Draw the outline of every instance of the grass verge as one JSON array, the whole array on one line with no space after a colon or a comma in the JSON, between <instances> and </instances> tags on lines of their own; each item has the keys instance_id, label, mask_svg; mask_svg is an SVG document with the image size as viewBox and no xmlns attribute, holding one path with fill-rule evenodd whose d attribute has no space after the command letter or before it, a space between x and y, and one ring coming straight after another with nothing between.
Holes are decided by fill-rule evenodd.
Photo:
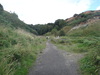
<instances>
[{"instance_id":1,"label":"grass verge","mask_svg":"<svg viewBox=\"0 0 100 75\"><path fill-rule=\"evenodd\" d=\"M83 57L80 61L80 68L82 72L83 75L99 75L100 69L100 37L62 37L59 39L52 39L52 41L55 45L56 44L57 47L63 50L71 52L81 53L85 53L84 58Z\"/></svg>"},{"instance_id":2,"label":"grass verge","mask_svg":"<svg viewBox=\"0 0 100 75\"><path fill-rule=\"evenodd\" d=\"M4 25L0 25L0 75L27 75L29 69L33 64L35 61L37 56L45 47L45 45L46 39L42 37L38 37L32 34L20 29L14 30L13 28L2 26Z\"/></svg>"}]
</instances>

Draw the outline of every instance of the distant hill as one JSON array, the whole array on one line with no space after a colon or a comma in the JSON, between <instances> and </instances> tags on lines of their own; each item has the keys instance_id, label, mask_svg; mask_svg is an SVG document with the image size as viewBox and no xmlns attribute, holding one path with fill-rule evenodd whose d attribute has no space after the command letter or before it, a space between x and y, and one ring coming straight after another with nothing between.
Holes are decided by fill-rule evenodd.
<instances>
[{"instance_id":1,"label":"distant hill","mask_svg":"<svg viewBox=\"0 0 100 75\"><path fill-rule=\"evenodd\" d=\"M51 34L60 30L65 26L66 26L67 21L66 23L66 21L62 19L59 19L54 22L55 23L42 24L30 25L30 27L37 31L39 35L43 35L49 32L51 32L51 33L47 35L53 35Z\"/></svg>"},{"instance_id":2,"label":"distant hill","mask_svg":"<svg viewBox=\"0 0 100 75\"><path fill-rule=\"evenodd\" d=\"M16 29L20 28L35 34L37 34L37 32L28 26L29 25L25 23L19 19L17 14L15 13L11 13L4 10L2 5L0 3L0 25L4 25L9 27L9 26Z\"/></svg>"},{"instance_id":3,"label":"distant hill","mask_svg":"<svg viewBox=\"0 0 100 75\"><path fill-rule=\"evenodd\" d=\"M72 31L77 30L81 28L82 28L86 29L85 28L90 27L90 25L94 25L91 23L94 23L98 25L97 27L98 27L100 26L99 24L100 18L100 10L95 10L97 11L89 11L83 12L79 14L74 14L73 17L69 18L65 19L67 20L59 19L57 20L53 23L44 24L40 25L42 24L34 25L35 26L31 25L30 27L37 31L39 35L52 35L59 36L70 35ZM94 29L100 31L98 28ZM91 31L92 33L92 28ZM96 35L99 36L100 36L100 35ZM82 30L84 29L82 29L80 29Z\"/></svg>"},{"instance_id":4,"label":"distant hill","mask_svg":"<svg viewBox=\"0 0 100 75\"><path fill-rule=\"evenodd\" d=\"M88 32L89 33L95 31L95 33L93 34L98 33L99 33L99 32L100 30L98 29L100 25L99 26L100 16L100 10L90 11L83 12L79 14L74 14L73 17L65 19L66 20L62 19L57 19L54 23L40 24L34 25L30 24L30 25L25 23L19 19L17 14L15 13L8 12L4 10L3 6L0 3L0 25L4 25L9 27L17 29L19 28L24 29L24 30L32 33L38 35L47 35L62 36L68 35L73 36L71 35L77 36L78 34L78 36L82 34L84 36L86 36L87 33L88 36L87 32L85 35L84 31L85 33L86 31L85 29L89 30L90 29L86 29L88 28L92 26L92 27L91 31ZM93 25L94 27L94 25L97 26L97 29L95 26L95 30L94 29ZM97 35L94 36L100 36L99 34ZM82 31L78 31L79 30L80 30ZM81 33L79 32L83 32ZM91 35L93 35L92 33Z\"/></svg>"},{"instance_id":5,"label":"distant hill","mask_svg":"<svg viewBox=\"0 0 100 75\"><path fill-rule=\"evenodd\" d=\"M74 16L70 18L66 19L66 22L70 25L83 24L89 21L89 20L94 18L95 19L100 19L100 10L96 11L88 11L78 14L74 14Z\"/></svg>"},{"instance_id":6,"label":"distant hill","mask_svg":"<svg viewBox=\"0 0 100 75\"><path fill-rule=\"evenodd\" d=\"M84 35L83 36L87 35L87 36L91 34L89 33L94 33L90 35L93 36L91 35L100 36L99 32L100 34L100 28L99 30L100 26L100 21L99 23L100 19L100 10L96 11L98 10L95 11L87 11L80 14L75 14L73 17L66 19L67 25L68 26L66 26L62 29L66 34L67 35L71 35L69 34L73 35L71 34L78 35L82 35L80 36ZM94 32L95 30L95 34ZM76 32L78 33L75 33ZM96 35L97 34L99 35Z\"/></svg>"}]
</instances>

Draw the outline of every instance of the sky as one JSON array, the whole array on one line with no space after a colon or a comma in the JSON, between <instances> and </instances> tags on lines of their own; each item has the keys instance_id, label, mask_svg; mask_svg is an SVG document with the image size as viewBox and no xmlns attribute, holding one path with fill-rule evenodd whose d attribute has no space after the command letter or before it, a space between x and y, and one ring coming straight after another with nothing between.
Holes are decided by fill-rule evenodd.
<instances>
[{"instance_id":1,"label":"sky","mask_svg":"<svg viewBox=\"0 0 100 75\"><path fill-rule=\"evenodd\" d=\"M61 19L66 19L71 17L75 14L78 14L88 10L100 10L100 0L8 0L10 1L4 0L0 0L0 3L3 5L4 9L5 10L9 12L14 12L18 15L21 20L28 24L41 24L52 23L56 21L54 20Z\"/></svg>"}]
</instances>

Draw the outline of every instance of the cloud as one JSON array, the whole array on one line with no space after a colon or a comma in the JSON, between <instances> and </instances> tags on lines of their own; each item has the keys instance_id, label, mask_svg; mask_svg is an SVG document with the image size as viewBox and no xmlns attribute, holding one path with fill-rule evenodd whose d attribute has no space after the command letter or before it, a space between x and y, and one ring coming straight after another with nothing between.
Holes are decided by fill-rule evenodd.
<instances>
[{"instance_id":1,"label":"cloud","mask_svg":"<svg viewBox=\"0 0 100 75\"><path fill-rule=\"evenodd\" d=\"M88 10L89 6L90 7L92 0L9 0L9 2L6 2L6 0L1 0L1 2L4 6L5 10L9 11L13 11L12 12L14 11L18 14L20 19L25 21L27 23L34 23L32 24L44 23L53 22L58 19L65 19L72 16L76 13L80 13L84 11Z\"/></svg>"},{"instance_id":2,"label":"cloud","mask_svg":"<svg viewBox=\"0 0 100 75\"><path fill-rule=\"evenodd\" d=\"M99 5L96 9L96 10L100 10L100 6Z\"/></svg>"},{"instance_id":3,"label":"cloud","mask_svg":"<svg viewBox=\"0 0 100 75\"><path fill-rule=\"evenodd\" d=\"M78 11L76 12L81 12L88 9L89 8L91 4L91 0L81 0L77 3L76 4L76 8Z\"/></svg>"}]
</instances>

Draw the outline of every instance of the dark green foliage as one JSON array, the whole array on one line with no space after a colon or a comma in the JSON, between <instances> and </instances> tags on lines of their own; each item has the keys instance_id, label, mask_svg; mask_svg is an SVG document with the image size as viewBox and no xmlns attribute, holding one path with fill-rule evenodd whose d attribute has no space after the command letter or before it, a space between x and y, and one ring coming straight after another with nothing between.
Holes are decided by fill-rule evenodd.
<instances>
[{"instance_id":1,"label":"dark green foliage","mask_svg":"<svg viewBox=\"0 0 100 75\"><path fill-rule=\"evenodd\" d=\"M62 19L59 19L55 21L55 23L42 24L32 25L30 25L30 28L32 28L38 32L38 35L42 35L48 33L46 32L50 32L54 29L59 30L63 28L66 24L66 21ZM55 35L55 34L54 33L54 35Z\"/></svg>"},{"instance_id":2,"label":"dark green foliage","mask_svg":"<svg viewBox=\"0 0 100 75\"><path fill-rule=\"evenodd\" d=\"M78 15L79 14L74 14L73 18L74 17L77 17Z\"/></svg>"},{"instance_id":3,"label":"dark green foliage","mask_svg":"<svg viewBox=\"0 0 100 75\"><path fill-rule=\"evenodd\" d=\"M31 29L32 27L35 31L36 29L36 31L38 35L42 35L52 30L52 26L50 25L43 25L37 24L39 25L29 25Z\"/></svg>"},{"instance_id":4,"label":"dark green foliage","mask_svg":"<svg viewBox=\"0 0 100 75\"><path fill-rule=\"evenodd\" d=\"M65 33L62 29L59 33L59 36L65 36Z\"/></svg>"},{"instance_id":5,"label":"dark green foliage","mask_svg":"<svg viewBox=\"0 0 100 75\"><path fill-rule=\"evenodd\" d=\"M11 57L12 61L11 59L12 63L14 61L21 62L21 56L23 56L17 53L14 53L12 59Z\"/></svg>"},{"instance_id":6,"label":"dark green foliage","mask_svg":"<svg viewBox=\"0 0 100 75\"><path fill-rule=\"evenodd\" d=\"M57 30L59 30L65 26L66 25L66 21L62 19L59 19L55 21L54 26ZM56 28L56 26L57 26L57 27Z\"/></svg>"}]
</instances>

